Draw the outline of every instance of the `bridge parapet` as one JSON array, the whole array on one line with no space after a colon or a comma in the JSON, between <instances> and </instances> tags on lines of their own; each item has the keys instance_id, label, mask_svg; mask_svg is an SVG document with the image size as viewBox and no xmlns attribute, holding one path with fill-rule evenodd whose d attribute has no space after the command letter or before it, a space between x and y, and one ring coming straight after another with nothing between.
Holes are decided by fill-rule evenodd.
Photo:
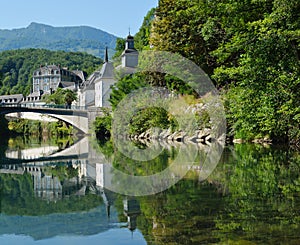
<instances>
[{"instance_id":1,"label":"bridge parapet","mask_svg":"<svg viewBox=\"0 0 300 245\"><path fill-rule=\"evenodd\" d=\"M69 109L65 108L60 105L51 105L47 104L43 105L30 103L32 104L0 104L0 114L6 114L18 112L24 113L29 112L34 113L45 114L54 118L64 121L73 126L81 131L85 134L92 133L93 123L98 116L104 116L103 108L97 107L79 107L73 106Z\"/></svg>"}]
</instances>

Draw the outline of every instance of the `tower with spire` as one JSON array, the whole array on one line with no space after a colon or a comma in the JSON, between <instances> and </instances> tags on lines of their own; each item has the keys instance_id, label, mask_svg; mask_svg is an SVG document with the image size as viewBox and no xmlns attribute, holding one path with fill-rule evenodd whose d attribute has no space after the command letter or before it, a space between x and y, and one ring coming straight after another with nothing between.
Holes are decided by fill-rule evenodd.
<instances>
[{"instance_id":1,"label":"tower with spire","mask_svg":"<svg viewBox=\"0 0 300 245\"><path fill-rule=\"evenodd\" d=\"M122 54L122 68L133 68L137 67L138 63L138 51L135 49L134 44L134 37L130 35L130 30L125 43L125 49Z\"/></svg>"},{"instance_id":2,"label":"tower with spire","mask_svg":"<svg viewBox=\"0 0 300 245\"><path fill-rule=\"evenodd\" d=\"M109 101L111 90L111 85L112 85L116 82L114 79L114 68L113 63L109 61L108 56L108 50L106 46L104 57L104 62L100 71L100 76L95 82L95 106L98 107L109 107Z\"/></svg>"},{"instance_id":3,"label":"tower with spire","mask_svg":"<svg viewBox=\"0 0 300 245\"><path fill-rule=\"evenodd\" d=\"M79 103L80 106L84 106L93 107L93 106L100 107L110 107L109 97L112 91L111 87L117 82L114 75L114 67L113 63L109 61L108 50L106 46L104 56L104 62L100 71L98 70L93 73L85 82L78 93ZM134 37L130 33L129 29L129 34L126 39L125 48L121 56L121 65L115 68L119 76L135 73L138 62L138 58L139 54L134 45Z\"/></svg>"}]
</instances>

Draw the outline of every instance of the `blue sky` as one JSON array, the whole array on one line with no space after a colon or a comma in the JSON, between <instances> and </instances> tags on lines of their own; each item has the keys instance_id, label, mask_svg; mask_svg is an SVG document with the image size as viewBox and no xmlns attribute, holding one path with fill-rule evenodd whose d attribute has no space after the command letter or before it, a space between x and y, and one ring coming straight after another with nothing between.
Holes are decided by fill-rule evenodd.
<instances>
[{"instance_id":1,"label":"blue sky","mask_svg":"<svg viewBox=\"0 0 300 245\"><path fill-rule=\"evenodd\" d=\"M77 0L48 0L44 1L40 0L0 0L0 7L1 11L0 18L0 29L10 29L26 27L32 22L42 23L54 26L71 26L88 25L103 30L120 37L126 37L130 26L131 34L135 34L139 29L146 14L152 7L156 7L158 3L158 0Z\"/></svg>"}]
</instances>

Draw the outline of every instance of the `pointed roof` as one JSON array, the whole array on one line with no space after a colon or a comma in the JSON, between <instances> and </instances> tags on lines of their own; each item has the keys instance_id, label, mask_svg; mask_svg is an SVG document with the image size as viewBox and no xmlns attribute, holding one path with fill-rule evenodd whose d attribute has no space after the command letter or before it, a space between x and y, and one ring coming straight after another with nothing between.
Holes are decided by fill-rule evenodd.
<instances>
[{"instance_id":1,"label":"pointed roof","mask_svg":"<svg viewBox=\"0 0 300 245\"><path fill-rule=\"evenodd\" d=\"M105 56L104 62L107 63L108 63L108 50L106 46L105 50L105 54L104 58Z\"/></svg>"},{"instance_id":2,"label":"pointed roof","mask_svg":"<svg viewBox=\"0 0 300 245\"><path fill-rule=\"evenodd\" d=\"M114 68L113 63L109 62L105 62L102 67L100 72L101 76L100 74L100 79L103 78L113 78L114 76Z\"/></svg>"},{"instance_id":3,"label":"pointed roof","mask_svg":"<svg viewBox=\"0 0 300 245\"><path fill-rule=\"evenodd\" d=\"M100 74L100 79L105 78L113 78L114 76L114 68L113 63L112 63L108 61L108 51L106 46L105 53L105 58L104 63L101 69Z\"/></svg>"}]
</instances>

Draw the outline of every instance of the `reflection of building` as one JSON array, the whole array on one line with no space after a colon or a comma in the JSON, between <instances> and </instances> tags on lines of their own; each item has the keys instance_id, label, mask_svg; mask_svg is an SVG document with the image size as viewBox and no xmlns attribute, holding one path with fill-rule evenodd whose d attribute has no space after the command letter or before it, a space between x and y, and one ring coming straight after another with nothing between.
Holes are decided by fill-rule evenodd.
<instances>
[{"instance_id":1,"label":"reflection of building","mask_svg":"<svg viewBox=\"0 0 300 245\"><path fill-rule=\"evenodd\" d=\"M59 199L62 197L62 190L63 188L61 183L58 178L51 175L46 175L43 171L44 167L40 164L38 165L34 165L30 166L26 165L22 166L23 165L8 165L11 167L7 168L2 167L0 172L3 173L18 174L22 175L25 173L31 174L33 183L33 188L34 192L37 197L45 199L51 201ZM5 173L5 169L8 171L6 172Z\"/></svg>"},{"instance_id":2,"label":"reflection of building","mask_svg":"<svg viewBox=\"0 0 300 245\"><path fill-rule=\"evenodd\" d=\"M22 175L26 173L31 175L32 181L33 190L36 196L43 199L50 201L55 201L69 195L85 195L85 187L82 194L82 188L84 183L80 177L75 177L61 181L58 177L53 175L51 172L52 167L48 167L44 165L44 162L36 162L32 165L22 164L12 165L14 164L4 165L0 165L0 174L13 174ZM74 168L70 171L78 170L79 166L73 167L72 162L68 162L66 166ZM58 172L67 170L62 169L58 169Z\"/></svg>"},{"instance_id":3,"label":"reflection of building","mask_svg":"<svg viewBox=\"0 0 300 245\"><path fill-rule=\"evenodd\" d=\"M34 174L31 172L33 179L33 183L35 195L40 198L42 198L51 201L56 200L62 198L63 187L58 177L43 175L45 174L40 171L39 171Z\"/></svg>"},{"instance_id":4,"label":"reflection of building","mask_svg":"<svg viewBox=\"0 0 300 245\"><path fill-rule=\"evenodd\" d=\"M134 231L137 227L137 218L140 213L140 207L139 202L135 199L129 199L127 198L123 200L124 214L127 218L128 229L132 231Z\"/></svg>"},{"instance_id":5,"label":"reflection of building","mask_svg":"<svg viewBox=\"0 0 300 245\"><path fill-rule=\"evenodd\" d=\"M96 163L96 185L102 188L109 187L112 185L112 177L113 177L111 173L111 165L107 164L100 163Z\"/></svg>"}]
</instances>

